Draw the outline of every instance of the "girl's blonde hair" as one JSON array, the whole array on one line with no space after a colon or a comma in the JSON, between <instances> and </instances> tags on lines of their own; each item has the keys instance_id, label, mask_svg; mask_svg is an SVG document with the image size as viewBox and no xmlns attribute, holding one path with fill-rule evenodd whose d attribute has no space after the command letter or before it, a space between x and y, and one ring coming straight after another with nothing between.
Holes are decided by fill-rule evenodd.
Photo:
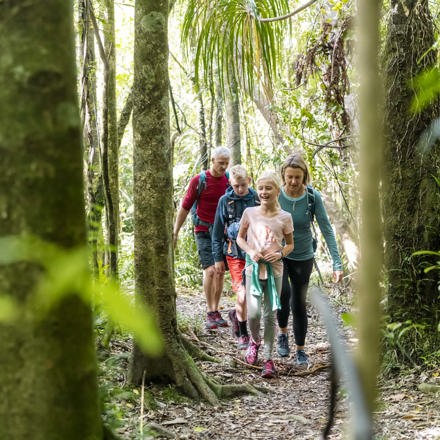
<instances>
[{"instance_id":1,"label":"girl's blonde hair","mask_svg":"<svg viewBox=\"0 0 440 440\"><path fill-rule=\"evenodd\" d=\"M268 181L274 185L278 191L280 191L282 183L278 173L273 170L266 170L260 175L256 181L257 186L261 181ZM276 201L276 205L279 210L281 208L277 197Z\"/></svg>"},{"instance_id":2,"label":"girl's blonde hair","mask_svg":"<svg viewBox=\"0 0 440 440\"><path fill-rule=\"evenodd\" d=\"M298 168L302 170L304 174L303 184L308 185L311 181L311 179L307 164L304 159L301 152L294 152L286 158L282 166L281 171L281 177L283 182L285 182L284 176L287 168Z\"/></svg>"}]
</instances>

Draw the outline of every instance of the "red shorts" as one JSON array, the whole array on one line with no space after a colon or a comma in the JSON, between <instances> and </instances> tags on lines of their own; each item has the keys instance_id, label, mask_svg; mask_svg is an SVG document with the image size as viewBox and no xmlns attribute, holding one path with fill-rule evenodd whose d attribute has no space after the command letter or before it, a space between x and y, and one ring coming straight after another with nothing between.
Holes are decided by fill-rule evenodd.
<instances>
[{"instance_id":1,"label":"red shorts","mask_svg":"<svg viewBox=\"0 0 440 440\"><path fill-rule=\"evenodd\" d=\"M245 288L243 284L243 272L245 265L245 260L231 257L226 255L227 264L229 269L232 282L232 288L235 293Z\"/></svg>"}]
</instances>

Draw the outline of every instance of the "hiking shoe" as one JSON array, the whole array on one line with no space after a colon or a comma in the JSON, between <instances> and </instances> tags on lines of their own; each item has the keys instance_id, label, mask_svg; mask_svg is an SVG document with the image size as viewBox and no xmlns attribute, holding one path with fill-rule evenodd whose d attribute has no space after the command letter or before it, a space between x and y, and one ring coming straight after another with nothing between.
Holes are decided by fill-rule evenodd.
<instances>
[{"instance_id":1,"label":"hiking shoe","mask_svg":"<svg viewBox=\"0 0 440 440\"><path fill-rule=\"evenodd\" d=\"M245 358L246 363L253 365L256 364L258 357L258 349L259 351L260 344L255 343L254 339L250 339L248 347L246 351Z\"/></svg>"},{"instance_id":2,"label":"hiking shoe","mask_svg":"<svg viewBox=\"0 0 440 440\"><path fill-rule=\"evenodd\" d=\"M249 344L249 336L247 335L243 335L239 337L238 340L237 346L239 350L245 350L248 348Z\"/></svg>"},{"instance_id":3,"label":"hiking shoe","mask_svg":"<svg viewBox=\"0 0 440 440\"><path fill-rule=\"evenodd\" d=\"M296 357L296 366L302 368L307 368L309 364L308 357L304 350L297 350Z\"/></svg>"},{"instance_id":4,"label":"hiking shoe","mask_svg":"<svg viewBox=\"0 0 440 440\"><path fill-rule=\"evenodd\" d=\"M236 315L236 311L235 309L231 309L228 313L229 320L231 321L232 329L232 334L233 336L238 338L239 336L239 325L238 320Z\"/></svg>"},{"instance_id":5,"label":"hiking shoe","mask_svg":"<svg viewBox=\"0 0 440 440\"><path fill-rule=\"evenodd\" d=\"M285 357L289 356L290 352L290 350L288 340L288 334L280 333L278 336L278 342L277 351L280 357Z\"/></svg>"},{"instance_id":6,"label":"hiking shoe","mask_svg":"<svg viewBox=\"0 0 440 440\"><path fill-rule=\"evenodd\" d=\"M218 327L227 327L229 326L226 320L223 319L219 311L215 311L214 313L213 311L215 317L215 321Z\"/></svg>"},{"instance_id":7,"label":"hiking shoe","mask_svg":"<svg viewBox=\"0 0 440 440\"><path fill-rule=\"evenodd\" d=\"M205 328L208 330L214 330L218 328L218 324L217 324L215 312L209 312L208 311L207 316L205 323Z\"/></svg>"},{"instance_id":8,"label":"hiking shoe","mask_svg":"<svg viewBox=\"0 0 440 440\"><path fill-rule=\"evenodd\" d=\"M262 374L261 374L263 378L273 378L275 377L277 373L273 362L272 360L268 360L264 362L264 363L262 371Z\"/></svg>"}]
</instances>

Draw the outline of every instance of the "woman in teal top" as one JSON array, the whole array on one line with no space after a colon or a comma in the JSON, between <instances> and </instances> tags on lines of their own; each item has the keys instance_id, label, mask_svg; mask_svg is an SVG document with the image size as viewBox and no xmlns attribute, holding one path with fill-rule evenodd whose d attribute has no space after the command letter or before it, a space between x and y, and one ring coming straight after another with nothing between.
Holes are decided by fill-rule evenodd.
<instances>
[{"instance_id":1,"label":"woman in teal top","mask_svg":"<svg viewBox=\"0 0 440 440\"><path fill-rule=\"evenodd\" d=\"M319 191L306 186L310 181L310 177L306 163L300 153L295 153L287 157L281 169L281 175L283 182L279 198L280 207L292 215L294 227L294 250L283 258L283 281L280 301L281 307L277 314L279 329L277 352L280 356L285 357L290 354L287 325L291 308L293 319L293 329L296 346L296 362L298 367L308 367L308 358L304 350L308 323L306 305L306 300L309 281L313 266L314 253L312 227L312 210L323 235L333 261L333 281L338 282L342 281L343 269L334 234Z\"/></svg>"}]
</instances>

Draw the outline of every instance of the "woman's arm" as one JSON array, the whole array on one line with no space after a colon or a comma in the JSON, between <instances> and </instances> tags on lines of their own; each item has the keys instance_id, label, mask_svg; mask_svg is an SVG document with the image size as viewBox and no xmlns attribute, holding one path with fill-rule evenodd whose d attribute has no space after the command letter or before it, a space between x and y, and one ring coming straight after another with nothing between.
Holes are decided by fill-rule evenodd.
<instances>
[{"instance_id":1,"label":"woman's arm","mask_svg":"<svg viewBox=\"0 0 440 440\"><path fill-rule=\"evenodd\" d=\"M292 232L288 234L284 234L285 246L282 248L281 253L281 258L283 258L292 252L294 248L293 233L294 232Z\"/></svg>"},{"instance_id":2,"label":"woman's arm","mask_svg":"<svg viewBox=\"0 0 440 440\"><path fill-rule=\"evenodd\" d=\"M338 280L334 282L337 282L342 279L342 263L339 253L334 232L329 219L323 202L321 196L319 192L315 190L315 214L317 222L322 233L324 237L331 256L333 261L333 272L334 270L333 278ZM341 273L341 274L335 275L335 273Z\"/></svg>"}]
</instances>

